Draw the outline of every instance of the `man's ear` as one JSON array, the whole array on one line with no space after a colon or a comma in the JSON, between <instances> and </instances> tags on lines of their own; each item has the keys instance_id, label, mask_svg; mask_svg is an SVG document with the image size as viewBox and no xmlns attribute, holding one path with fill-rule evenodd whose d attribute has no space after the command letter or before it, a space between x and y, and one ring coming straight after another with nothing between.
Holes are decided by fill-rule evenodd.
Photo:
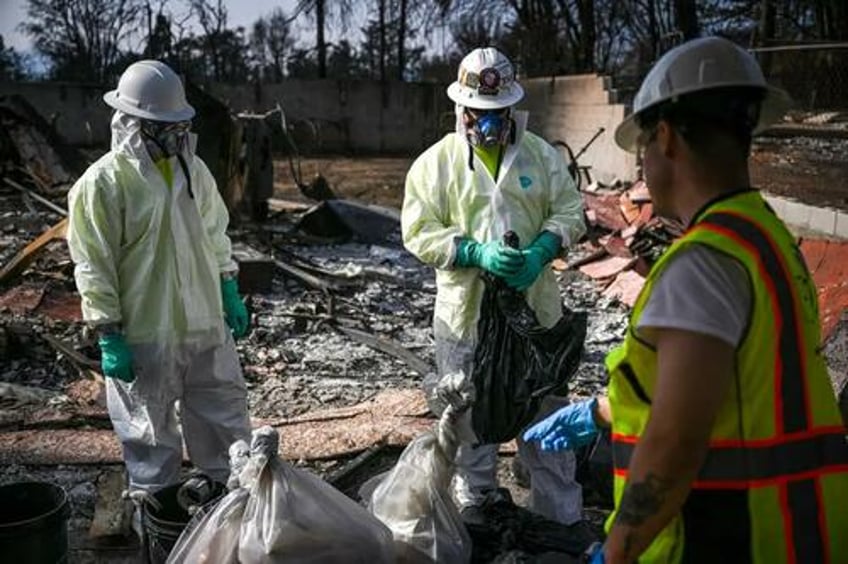
<instances>
[{"instance_id":1,"label":"man's ear","mask_svg":"<svg viewBox=\"0 0 848 564\"><path fill-rule=\"evenodd\" d=\"M679 136L672 126L665 120L660 120L657 126L656 137L658 148L663 156L667 158L672 158L679 150L679 145L681 140Z\"/></svg>"}]
</instances>

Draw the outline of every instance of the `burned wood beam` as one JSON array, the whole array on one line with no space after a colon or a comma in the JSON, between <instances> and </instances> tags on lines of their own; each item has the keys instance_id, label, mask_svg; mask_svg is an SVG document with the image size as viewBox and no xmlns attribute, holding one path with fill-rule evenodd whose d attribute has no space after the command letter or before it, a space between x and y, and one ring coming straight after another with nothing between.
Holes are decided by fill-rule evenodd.
<instances>
[{"instance_id":1,"label":"burned wood beam","mask_svg":"<svg viewBox=\"0 0 848 564\"><path fill-rule=\"evenodd\" d=\"M100 363L95 360L89 358L75 350L71 345L49 334L44 333L40 336L53 348L58 352L66 357L78 370L82 374L87 377L102 381L102 377L99 373L100 367Z\"/></svg>"},{"instance_id":2,"label":"burned wood beam","mask_svg":"<svg viewBox=\"0 0 848 564\"><path fill-rule=\"evenodd\" d=\"M43 233L29 244L21 251L8 263L0 271L0 285L3 285L22 272L31 264L46 245L55 239L64 237L66 232L68 221L67 217Z\"/></svg>"},{"instance_id":3,"label":"burned wood beam","mask_svg":"<svg viewBox=\"0 0 848 564\"><path fill-rule=\"evenodd\" d=\"M25 194L26 194L53 211L63 216L67 216L69 212L65 209L60 207L44 197L8 178L3 178L7 185L20 191Z\"/></svg>"},{"instance_id":4,"label":"burned wood beam","mask_svg":"<svg viewBox=\"0 0 848 564\"><path fill-rule=\"evenodd\" d=\"M374 349L399 359L406 363L410 368L423 376L433 371L433 368L426 362L400 344L385 338L376 336L370 333L356 329L345 327L338 325L334 325L334 328L351 338Z\"/></svg>"},{"instance_id":5,"label":"burned wood beam","mask_svg":"<svg viewBox=\"0 0 848 564\"><path fill-rule=\"evenodd\" d=\"M311 287L322 290L326 293L335 290L339 290L345 286L334 280L327 280L311 274L300 268L289 264L278 259L274 259L274 265L288 275L298 280Z\"/></svg>"}]
</instances>

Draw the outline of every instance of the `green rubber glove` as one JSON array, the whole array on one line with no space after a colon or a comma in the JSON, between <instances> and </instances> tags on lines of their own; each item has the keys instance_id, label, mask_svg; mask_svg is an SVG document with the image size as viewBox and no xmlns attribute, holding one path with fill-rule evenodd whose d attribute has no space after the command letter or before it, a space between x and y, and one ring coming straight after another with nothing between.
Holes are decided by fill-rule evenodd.
<instances>
[{"instance_id":1,"label":"green rubber glove","mask_svg":"<svg viewBox=\"0 0 848 564\"><path fill-rule=\"evenodd\" d=\"M132 369L132 352L125 340L123 335L119 333L108 333L101 336L98 341L101 351L101 366L103 374L108 377L115 378L128 383L134 382L134 375Z\"/></svg>"},{"instance_id":2,"label":"green rubber glove","mask_svg":"<svg viewBox=\"0 0 848 564\"><path fill-rule=\"evenodd\" d=\"M545 267L549 263L557 256L561 247L561 237L544 230L528 247L521 251L524 260L523 265L519 271L513 275L506 278L507 285L519 291L525 291L534 283Z\"/></svg>"},{"instance_id":3,"label":"green rubber glove","mask_svg":"<svg viewBox=\"0 0 848 564\"><path fill-rule=\"evenodd\" d=\"M247 310L239 295L237 280L234 278L222 278L221 285L222 298L225 317L226 322L230 328L234 337L238 339L246 335L249 327L249 318Z\"/></svg>"},{"instance_id":4,"label":"green rubber glove","mask_svg":"<svg viewBox=\"0 0 848 564\"><path fill-rule=\"evenodd\" d=\"M521 268L523 260L521 251L508 247L498 240L482 244L470 239L463 239L458 243L455 264L460 267L477 267L501 277L506 277L516 274Z\"/></svg>"}]
</instances>

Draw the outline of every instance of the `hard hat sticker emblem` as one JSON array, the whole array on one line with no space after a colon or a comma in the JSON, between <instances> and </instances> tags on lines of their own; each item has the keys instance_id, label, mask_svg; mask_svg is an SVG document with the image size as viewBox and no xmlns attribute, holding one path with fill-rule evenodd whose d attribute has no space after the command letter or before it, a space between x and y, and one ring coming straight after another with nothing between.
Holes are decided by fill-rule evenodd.
<instances>
[{"instance_id":1,"label":"hard hat sticker emblem","mask_svg":"<svg viewBox=\"0 0 848 564\"><path fill-rule=\"evenodd\" d=\"M478 91L480 94L489 95L497 95L501 82L501 77L499 71L494 68L485 68L480 73L480 85Z\"/></svg>"}]
</instances>

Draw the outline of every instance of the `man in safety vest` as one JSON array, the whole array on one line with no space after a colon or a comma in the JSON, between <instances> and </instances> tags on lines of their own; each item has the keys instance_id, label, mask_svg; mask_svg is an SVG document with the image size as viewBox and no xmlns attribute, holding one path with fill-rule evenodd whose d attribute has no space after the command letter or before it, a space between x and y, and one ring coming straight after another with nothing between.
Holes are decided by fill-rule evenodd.
<instances>
[{"instance_id":1,"label":"man in safety vest","mask_svg":"<svg viewBox=\"0 0 848 564\"><path fill-rule=\"evenodd\" d=\"M187 103L182 83L174 71L161 61L145 60L130 65L104 100L113 109L111 150L87 169L70 191L68 239L84 319L97 331L111 422L121 442L131 490L155 491L178 481L183 457L183 436L192 462L213 479L224 482L229 473L228 447L236 440L250 438L246 388L233 340L247 333L249 316L240 299L235 276L237 271L226 230L230 218L212 175L195 152L196 138L189 130L195 110Z\"/></svg>"},{"instance_id":2,"label":"man in safety vest","mask_svg":"<svg viewBox=\"0 0 848 564\"><path fill-rule=\"evenodd\" d=\"M768 86L754 58L731 42L717 37L690 41L665 54L646 77L634 101L634 113L617 128L616 141L624 150L641 151L645 175L657 213L689 223L688 231L656 262L634 307L624 344L606 358L610 377L608 396L564 407L525 433L525 440L540 440L543 450L571 449L591 441L601 427L612 427L616 510L609 519L607 544L593 556L592 562L753 562L766 564L848 562L848 445L821 351L816 291L792 235L750 183L748 165L752 133L783 115L786 95Z\"/></svg>"},{"instance_id":3,"label":"man in safety vest","mask_svg":"<svg viewBox=\"0 0 848 564\"><path fill-rule=\"evenodd\" d=\"M438 373L424 382L431 401L442 385L459 375L459 388L471 381L476 347L485 336L476 334L485 284L480 276L485 271L501 277L512 287L521 291L543 327L554 327L562 316L562 301L555 276L548 265L563 248L575 243L584 232L582 204L561 154L543 140L526 130L527 113L513 110L524 94L510 61L494 47L474 50L461 61L457 79L446 91L456 105L456 132L447 135L416 159L407 176L402 216L403 241L407 249L422 261L435 267L438 288L434 316L434 333ZM574 479L575 463L573 453L545 453L520 441L519 448L531 480L531 506L539 513L568 525L580 521L582 514L582 491ZM458 453L454 495L461 508L475 507L482 501L485 490L496 487L497 443L474 446L475 438L465 433ZM516 233L523 249L512 249L501 242L508 231ZM552 412L568 400L550 397L541 409Z\"/></svg>"}]
</instances>

